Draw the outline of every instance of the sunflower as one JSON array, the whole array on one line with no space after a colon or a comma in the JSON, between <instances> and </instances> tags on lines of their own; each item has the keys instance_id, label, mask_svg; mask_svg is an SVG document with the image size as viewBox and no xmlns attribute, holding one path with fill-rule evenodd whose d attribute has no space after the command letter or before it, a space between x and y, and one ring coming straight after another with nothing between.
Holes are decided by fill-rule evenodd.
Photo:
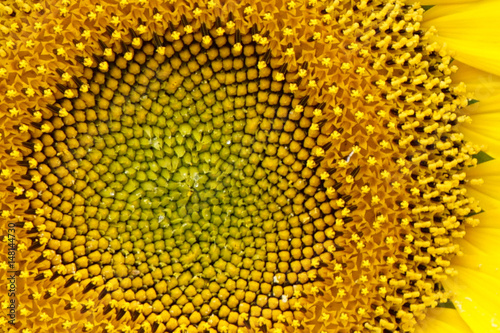
<instances>
[{"instance_id":1,"label":"sunflower","mask_svg":"<svg viewBox=\"0 0 500 333\"><path fill-rule=\"evenodd\" d=\"M500 85L497 2L445 0L421 4L397 0L181 1L130 0L88 1L17 1L0 3L1 181L3 241L1 327L4 332L344 332L488 332L498 330L498 273L495 248L500 138L494 124Z\"/></svg>"}]
</instances>

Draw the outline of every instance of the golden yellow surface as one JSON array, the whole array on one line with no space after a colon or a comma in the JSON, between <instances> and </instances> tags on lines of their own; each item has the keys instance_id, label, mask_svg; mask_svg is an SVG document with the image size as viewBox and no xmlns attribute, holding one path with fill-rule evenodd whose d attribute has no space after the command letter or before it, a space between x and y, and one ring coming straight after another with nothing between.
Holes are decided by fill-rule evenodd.
<instances>
[{"instance_id":1,"label":"golden yellow surface","mask_svg":"<svg viewBox=\"0 0 500 333\"><path fill-rule=\"evenodd\" d=\"M427 309L446 299L440 283L455 272L449 260L461 251L455 241L465 235L465 224L478 224L472 214L480 210L464 189L465 169L475 164L476 148L465 142L454 126L467 120L460 108L468 105L463 84L451 83L452 59L437 43L428 42L432 32L419 29L423 11L418 5L405 6L401 1L279 1L239 2L69 1L3 2L0 6L0 51L2 224L16 223L19 306L14 331L26 332L288 332L412 332ZM177 203L174 210L159 196L147 203L125 187L131 181L123 179L124 200L117 199L113 189L107 171L118 154L144 148L140 138L151 138L163 112L176 121L157 127L164 143L151 144L151 154L162 150L155 182L136 184L149 194L163 187ZM241 151L219 150L232 180L214 174L214 200L186 180L197 172L220 167L214 157L207 158L207 169L194 159L206 148L200 137L220 127L222 135L241 136ZM157 219L156 203L164 210L170 224L159 227L183 235L174 246L153 243L145 227ZM219 207L233 207L235 219L218 228L196 221L194 199L208 202L205 207L220 216ZM198 110L203 126L197 146L196 128L183 108L191 106L191 100L203 101ZM251 196L241 188L246 176L261 181L252 185L254 206L244 200ZM201 236L205 227L214 232L213 247ZM185 222L193 226L192 239L182 229ZM234 235L239 232L251 238L240 240ZM7 243L1 243L2 253L7 253ZM216 195L227 189L225 198Z\"/></svg>"}]
</instances>

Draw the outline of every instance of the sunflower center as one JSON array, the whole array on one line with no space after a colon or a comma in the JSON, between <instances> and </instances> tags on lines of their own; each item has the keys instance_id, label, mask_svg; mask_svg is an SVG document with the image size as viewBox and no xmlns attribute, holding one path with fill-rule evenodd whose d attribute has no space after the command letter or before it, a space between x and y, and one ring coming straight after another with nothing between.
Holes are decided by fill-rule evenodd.
<instances>
[{"instance_id":1,"label":"sunflower center","mask_svg":"<svg viewBox=\"0 0 500 333\"><path fill-rule=\"evenodd\" d=\"M89 89L78 98L61 100L52 108L61 119L52 121L54 131L41 137L41 142L55 141L57 155L67 152L68 158L50 157L43 162L54 167L64 186L74 190L58 208L54 195L41 197L53 205L52 219L59 221L65 216L68 220L62 239L68 246L62 256L62 264L75 264L77 272L89 279L102 276L113 299L150 305L151 312L159 314L168 309L169 329L174 329L181 315L195 325L214 316L241 325L251 316L275 321L285 313L292 317L289 299L296 302L304 286L317 279L317 268L323 265L320 255L335 251L333 219L325 216L333 211L321 179L326 179L316 166L325 153L312 154L312 150L328 150L327 137L333 130L311 128L313 118L322 109L307 105L307 98L296 99L290 91L290 82L285 81L286 65L273 72L284 77L279 81L272 78L271 57L251 41L251 36L244 36L242 42L224 43L207 48L190 38L168 46L164 54L154 53L153 43L146 43L132 54L120 54L103 70L88 72ZM61 252L60 242L52 242L48 247ZM322 136L324 148L315 142ZM79 280L72 278L67 285ZM73 109L72 117L66 112Z\"/></svg>"},{"instance_id":2,"label":"sunflower center","mask_svg":"<svg viewBox=\"0 0 500 333\"><path fill-rule=\"evenodd\" d=\"M93 262L100 265L92 275L103 275L106 279L119 278L119 288L113 296L129 301L150 302L157 314L167 308L171 316L177 319L184 313L194 324L214 313L236 324L239 314L250 312L251 303L255 305L251 315L258 316L279 306L288 308L287 299L293 296L293 284L302 270L300 260L313 257L314 234L324 241L323 228L316 230L304 205L305 198L301 191L309 184L308 196L314 196L320 183L305 166L311 150L306 148L311 119L300 113L289 119L293 95L283 92L284 82L276 82L269 75L258 75L255 44L247 44L239 51L230 43L205 49L196 41L173 44L166 52L171 57L144 53L154 49L151 43L136 51L131 62L119 57L105 79L103 73L95 73L92 80L102 84L91 84L90 89L97 97L95 119L89 119L89 110L85 110L87 131L76 137L80 144L75 156L87 162L90 170L75 169L74 174L86 173L90 180L82 193L89 232L109 240L110 261L107 265L97 251ZM98 239L87 239L85 258L89 257L90 244L98 244ZM302 282L309 281L304 272Z\"/></svg>"},{"instance_id":3,"label":"sunflower center","mask_svg":"<svg viewBox=\"0 0 500 333\"><path fill-rule=\"evenodd\" d=\"M459 121L455 110L465 101L460 87L450 88L450 58L439 54L436 45L420 41L421 31L411 22L421 11L395 3L377 7L377 15L364 2L342 15L338 7L328 7L309 20L310 43L323 35L314 28L324 25L333 47L325 47L318 56L292 44L293 19L283 26L284 39L290 40L276 53L274 35L247 21L237 30L232 13L223 24L220 18L197 25L181 16L179 26L169 25L168 32L141 39L131 28L125 43L100 42L101 54L77 58L85 67L80 77L58 71L66 83L57 85L59 96L28 145L33 149L28 176L33 182L31 209L37 227L44 224L31 249L43 248L40 260L50 263L37 279L65 277L65 288L80 282L86 293L94 289L105 303L104 316L115 309L116 319L152 323L153 329L228 330L301 329L314 332L331 329L337 332L386 331L410 332L427 307L436 306L441 297L440 283L451 271L449 259L459 251L452 239L464 236L463 223L475 208L461 187L465 176L461 170L471 164L474 151L452 127ZM115 28L106 28L112 40L120 39ZM330 29L332 19L343 29Z\"/></svg>"}]
</instances>

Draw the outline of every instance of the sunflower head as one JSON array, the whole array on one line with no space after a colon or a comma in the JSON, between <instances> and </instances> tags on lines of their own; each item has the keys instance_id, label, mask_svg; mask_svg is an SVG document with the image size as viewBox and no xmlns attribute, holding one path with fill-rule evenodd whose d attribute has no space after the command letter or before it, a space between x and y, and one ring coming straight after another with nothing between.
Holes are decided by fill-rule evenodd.
<instances>
[{"instance_id":1,"label":"sunflower head","mask_svg":"<svg viewBox=\"0 0 500 333\"><path fill-rule=\"evenodd\" d=\"M429 39L433 32L420 29L423 8L398 1L352 1L222 2L91 2L63 1L59 4L17 2L0 10L14 17L2 28L9 37L0 55L9 59L1 83L6 90L3 140L5 201L2 205L4 223L15 223L22 248L18 254L21 313L16 328L45 327L51 331L196 332L282 332L296 330L307 332L411 332L428 309L447 299L440 282L455 273L449 262L461 250L455 241L465 235L465 223L475 225L478 206L464 190L466 168L474 165L477 151L454 126L469 119L460 109L468 104L463 84L454 84L449 77L456 69L444 48Z\"/></svg>"}]
</instances>

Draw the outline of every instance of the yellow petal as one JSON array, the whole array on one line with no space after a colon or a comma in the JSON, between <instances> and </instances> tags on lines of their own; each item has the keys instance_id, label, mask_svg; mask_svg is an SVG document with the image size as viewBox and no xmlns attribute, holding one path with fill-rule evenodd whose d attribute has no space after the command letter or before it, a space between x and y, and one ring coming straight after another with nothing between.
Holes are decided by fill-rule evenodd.
<instances>
[{"instance_id":1,"label":"yellow petal","mask_svg":"<svg viewBox=\"0 0 500 333\"><path fill-rule=\"evenodd\" d=\"M462 124L458 127L460 132L464 134L467 140L480 146L482 150L494 158L500 159L500 112L496 112L492 113L483 113L470 115L472 119L472 123L468 124Z\"/></svg>"},{"instance_id":2,"label":"yellow petal","mask_svg":"<svg viewBox=\"0 0 500 333\"><path fill-rule=\"evenodd\" d=\"M407 2L410 4L419 2L422 6L437 5L458 4L462 3L475 2L480 1L481 0L411 0Z\"/></svg>"},{"instance_id":3,"label":"yellow petal","mask_svg":"<svg viewBox=\"0 0 500 333\"><path fill-rule=\"evenodd\" d=\"M457 72L451 75L454 83L464 82L467 87L467 92L471 94L473 99L480 101L480 103L476 103L467 107L466 109L473 113L479 113L499 110L500 108L498 104L495 105L488 103L492 100L500 98L500 77L489 72L480 70L474 67L468 65L457 60L452 63L459 68Z\"/></svg>"},{"instance_id":4,"label":"yellow petal","mask_svg":"<svg viewBox=\"0 0 500 333\"><path fill-rule=\"evenodd\" d=\"M469 327L462 319L456 309L442 308L435 308L428 310L425 320L419 322L416 328L415 333L428 333L432 332L447 333L474 333Z\"/></svg>"},{"instance_id":5,"label":"yellow petal","mask_svg":"<svg viewBox=\"0 0 500 333\"><path fill-rule=\"evenodd\" d=\"M496 130L500 127L499 117L500 111L500 77L491 73L486 72L456 61L455 63L460 69L451 77L455 83L464 82L467 87L467 91L472 95L471 97L479 102L468 106L463 110L472 118L472 123L460 124L460 130L466 135L466 139L480 146L491 156L496 158L500 158L500 131Z\"/></svg>"},{"instance_id":6,"label":"yellow petal","mask_svg":"<svg viewBox=\"0 0 500 333\"><path fill-rule=\"evenodd\" d=\"M469 227L465 236L464 239L458 241L462 251L469 256L483 256L500 251L500 246L498 241L500 238L500 224L497 219L500 215L500 209L496 209L479 214L477 217L480 221L480 224L476 227Z\"/></svg>"},{"instance_id":7,"label":"yellow petal","mask_svg":"<svg viewBox=\"0 0 500 333\"><path fill-rule=\"evenodd\" d=\"M464 255L453 262L453 266L459 274L446 280L442 283L446 290L451 292L453 303L465 322L472 328L473 332L481 333L492 332L497 332L500 328L500 272L499 270L500 250L499 242L495 242L497 245L497 251L486 255Z\"/></svg>"},{"instance_id":8,"label":"yellow petal","mask_svg":"<svg viewBox=\"0 0 500 333\"><path fill-rule=\"evenodd\" d=\"M480 1L475 3L445 5L435 6L426 12L424 16L424 26L427 27L435 26L438 31L436 39L442 43L446 43L454 58L471 66L500 75L500 36L500 21L497 14L500 10L500 1Z\"/></svg>"},{"instance_id":9,"label":"yellow petal","mask_svg":"<svg viewBox=\"0 0 500 333\"><path fill-rule=\"evenodd\" d=\"M482 222L476 228L468 228L465 238L459 242L461 249L466 255L453 259L453 266L459 273L454 277L447 279L443 284L447 291L451 291L453 302L464 320L476 332L498 332L500 328L500 272L499 268L500 258L500 244L498 240L500 236L500 224L498 220L500 210L493 210L477 215Z\"/></svg>"},{"instance_id":10,"label":"yellow petal","mask_svg":"<svg viewBox=\"0 0 500 333\"><path fill-rule=\"evenodd\" d=\"M466 186L468 194L479 202L479 204L483 210L488 211L500 208L500 160L497 159L483 163L474 168L470 169L467 173L468 179L481 178L484 180L484 184L480 185L475 185L467 184Z\"/></svg>"},{"instance_id":11,"label":"yellow petal","mask_svg":"<svg viewBox=\"0 0 500 333\"><path fill-rule=\"evenodd\" d=\"M475 95L475 100L476 98L479 102L468 106L464 109L471 115L482 114L490 114L495 113L500 114L500 91L497 91L497 93L488 96L484 95L479 95L481 94Z\"/></svg>"}]
</instances>

